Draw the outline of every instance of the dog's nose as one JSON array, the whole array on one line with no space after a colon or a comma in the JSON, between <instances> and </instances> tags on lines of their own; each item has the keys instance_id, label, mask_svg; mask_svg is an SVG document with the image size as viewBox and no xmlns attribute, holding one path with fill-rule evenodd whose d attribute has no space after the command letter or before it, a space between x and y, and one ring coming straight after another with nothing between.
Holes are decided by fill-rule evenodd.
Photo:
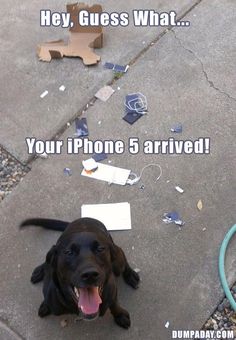
<instances>
[{"instance_id":1,"label":"dog's nose","mask_svg":"<svg viewBox=\"0 0 236 340\"><path fill-rule=\"evenodd\" d=\"M99 273L95 270L88 270L90 271L86 271L81 274L81 277L84 282L90 281L94 281L98 279L99 275Z\"/></svg>"}]
</instances>

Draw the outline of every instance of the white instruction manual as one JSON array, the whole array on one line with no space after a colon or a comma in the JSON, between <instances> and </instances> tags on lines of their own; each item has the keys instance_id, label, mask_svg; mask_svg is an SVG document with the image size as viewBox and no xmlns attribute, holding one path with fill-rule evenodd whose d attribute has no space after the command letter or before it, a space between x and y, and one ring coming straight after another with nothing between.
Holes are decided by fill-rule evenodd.
<instances>
[{"instance_id":1,"label":"white instruction manual","mask_svg":"<svg viewBox=\"0 0 236 340\"><path fill-rule=\"evenodd\" d=\"M121 185L125 185L130 174L131 170L121 168L108 165L100 163L98 163L98 167L96 171L89 173L84 170L84 168L81 174L81 175L95 179L102 180L107 182Z\"/></svg>"},{"instance_id":2,"label":"white instruction manual","mask_svg":"<svg viewBox=\"0 0 236 340\"><path fill-rule=\"evenodd\" d=\"M87 204L81 206L81 217L87 217L94 218L102 222L106 226L107 230L113 231L118 230L127 230L131 229L131 217L130 204L127 202L121 202L123 203L101 204L91 204L87 205Z\"/></svg>"}]
</instances>

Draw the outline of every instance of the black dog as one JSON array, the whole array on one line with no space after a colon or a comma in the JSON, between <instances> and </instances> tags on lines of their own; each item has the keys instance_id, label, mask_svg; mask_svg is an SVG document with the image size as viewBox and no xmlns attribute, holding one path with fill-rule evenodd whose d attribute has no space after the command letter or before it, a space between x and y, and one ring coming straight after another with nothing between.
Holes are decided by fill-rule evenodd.
<instances>
[{"instance_id":1,"label":"black dog","mask_svg":"<svg viewBox=\"0 0 236 340\"><path fill-rule=\"evenodd\" d=\"M35 225L54 230L64 231L57 242L46 255L46 262L35 268L32 274L31 282L34 283L44 280L43 292L44 296L44 300L40 306L38 313L41 318L51 314L59 315L69 313L82 313L84 319L95 319L98 315L103 316L109 307L116 323L123 328L128 328L130 325L130 317L128 312L119 306L117 299L117 289L115 277L122 274L125 282L134 288L138 288L139 276L135 271L131 269L121 248L115 245L110 235L105 227L100 221L90 218L81 218L71 223L61 221L45 219L30 219L23 222L21 226Z\"/></svg>"}]
</instances>

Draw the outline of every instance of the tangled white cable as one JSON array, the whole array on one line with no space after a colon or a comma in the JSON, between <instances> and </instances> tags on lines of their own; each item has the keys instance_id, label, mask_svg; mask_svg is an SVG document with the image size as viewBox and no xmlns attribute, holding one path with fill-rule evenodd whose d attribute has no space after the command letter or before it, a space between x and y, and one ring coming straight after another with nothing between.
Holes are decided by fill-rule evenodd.
<instances>
[{"instance_id":1,"label":"tangled white cable","mask_svg":"<svg viewBox=\"0 0 236 340\"><path fill-rule=\"evenodd\" d=\"M162 169L160 165L158 164L151 164L153 163L149 164L143 167L141 171L140 176L139 176L136 174L132 172L131 171L130 176L133 176L133 178L128 178L126 184L131 185L133 185L139 182L145 169L151 166L153 166L158 167L160 171L159 175L156 179L155 182L157 182L160 178L162 175Z\"/></svg>"}]
</instances>

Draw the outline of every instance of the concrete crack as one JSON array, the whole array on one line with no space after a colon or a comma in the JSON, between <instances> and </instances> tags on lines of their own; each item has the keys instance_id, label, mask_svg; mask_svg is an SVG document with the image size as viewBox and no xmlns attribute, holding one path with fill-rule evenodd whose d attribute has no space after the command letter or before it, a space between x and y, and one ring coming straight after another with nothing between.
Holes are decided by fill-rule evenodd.
<instances>
[{"instance_id":1,"label":"concrete crack","mask_svg":"<svg viewBox=\"0 0 236 340\"><path fill-rule=\"evenodd\" d=\"M201 66L202 72L203 73L206 80L210 87L214 89L220 93L226 96L230 99L236 102L236 98L235 98L231 96L226 92L222 90L216 86L215 85L213 81L209 79L209 77L204 67L204 65L201 59L197 56L195 52L194 52L190 49L184 46L183 42L182 41L178 36L177 38L176 32L173 30L171 30L171 31L181 47L186 51L187 51L192 54L195 58L196 59L197 59Z\"/></svg>"},{"instance_id":2,"label":"concrete crack","mask_svg":"<svg viewBox=\"0 0 236 340\"><path fill-rule=\"evenodd\" d=\"M1 320L0 318L0 329L2 329L10 335L11 335L14 340L25 340L24 338L9 326L5 320Z\"/></svg>"}]
</instances>

